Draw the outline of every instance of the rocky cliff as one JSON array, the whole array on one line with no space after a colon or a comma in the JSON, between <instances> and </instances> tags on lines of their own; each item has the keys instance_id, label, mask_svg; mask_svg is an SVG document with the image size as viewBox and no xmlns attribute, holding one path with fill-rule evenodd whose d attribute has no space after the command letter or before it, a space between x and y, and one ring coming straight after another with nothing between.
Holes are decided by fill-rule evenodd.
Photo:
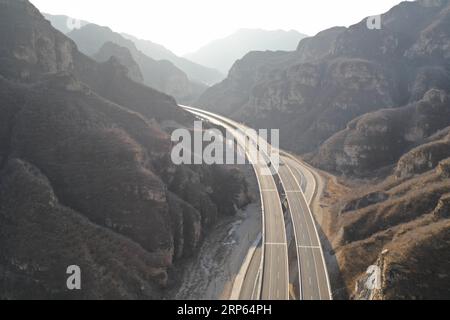
<instances>
[{"instance_id":1,"label":"rocky cliff","mask_svg":"<svg viewBox=\"0 0 450 320\"><path fill-rule=\"evenodd\" d=\"M338 290L340 286L337 280L335 289L338 297L345 297L344 291L353 299L448 299L450 295L450 275L448 271L450 238L449 201L450 184L448 158L433 165L431 162L419 167L416 174L410 177L412 171L407 171L408 175L400 177L395 175L390 176L381 182L351 190L348 194L335 203L329 211L332 215L333 224L328 231L341 272L343 291Z\"/></svg>"},{"instance_id":2,"label":"rocky cliff","mask_svg":"<svg viewBox=\"0 0 450 320\"><path fill-rule=\"evenodd\" d=\"M333 172L358 173L363 174L393 164L409 150L426 142L431 136L450 125L450 98L444 91L431 89L422 99L406 106L393 109L386 109L364 115L349 123L346 129L334 135L321 146L311 162L317 166ZM450 156L445 144L434 144L435 153L441 152L442 156L436 155L437 160L431 159L431 145L420 147L415 151L404 156L399 166L399 171L412 169L401 169L414 159L416 163L417 172L420 172L419 167L421 162L432 161L432 167L445 156ZM398 173L402 175L407 173Z\"/></svg>"}]
</instances>

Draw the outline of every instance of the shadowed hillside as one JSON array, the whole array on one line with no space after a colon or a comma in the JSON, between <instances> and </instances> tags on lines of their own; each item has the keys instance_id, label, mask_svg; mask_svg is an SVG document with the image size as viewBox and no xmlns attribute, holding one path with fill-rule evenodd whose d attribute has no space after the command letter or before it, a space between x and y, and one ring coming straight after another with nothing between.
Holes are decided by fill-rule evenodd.
<instances>
[{"instance_id":1,"label":"shadowed hillside","mask_svg":"<svg viewBox=\"0 0 450 320\"><path fill-rule=\"evenodd\" d=\"M128 67L120 64L121 57L98 63L79 52L73 41L54 29L28 1L0 0L0 37L2 44L0 51L0 114L0 243L0 299L58 299L146 299L163 298L170 281L168 270L182 259L193 255L210 227L224 214L233 214L239 194L245 196L245 185L239 172L221 168L194 166L174 166L170 160L171 141L165 127L191 127L194 119L178 107L173 98L130 79ZM66 289L66 268L75 263L83 269L83 291L71 292ZM228 176L219 189L215 182L224 175ZM230 196L225 198L216 196L225 189ZM223 207L232 209L223 213Z\"/></svg>"}]
</instances>

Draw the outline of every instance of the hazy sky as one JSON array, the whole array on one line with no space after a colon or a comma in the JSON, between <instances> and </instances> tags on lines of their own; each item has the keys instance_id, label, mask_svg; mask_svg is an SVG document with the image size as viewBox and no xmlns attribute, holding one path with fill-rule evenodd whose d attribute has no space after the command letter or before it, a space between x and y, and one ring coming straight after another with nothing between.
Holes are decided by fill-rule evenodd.
<instances>
[{"instance_id":1,"label":"hazy sky","mask_svg":"<svg viewBox=\"0 0 450 320\"><path fill-rule=\"evenodd\" d=\"M294 29L312 36L322 30L336 25L346 26L359 22L362 18L383 13L401 1L397 0L242 0L128 0L124 1L114 0L30 0L34 5L43 12L54 14L63 14L95 23L108 26L119 32L124 32L162 44L176 53L181 55L195 50L212 40L226 36L241 28L257 28L270 30L279 29L289 30Z\"/></svg>"}]
</instances>

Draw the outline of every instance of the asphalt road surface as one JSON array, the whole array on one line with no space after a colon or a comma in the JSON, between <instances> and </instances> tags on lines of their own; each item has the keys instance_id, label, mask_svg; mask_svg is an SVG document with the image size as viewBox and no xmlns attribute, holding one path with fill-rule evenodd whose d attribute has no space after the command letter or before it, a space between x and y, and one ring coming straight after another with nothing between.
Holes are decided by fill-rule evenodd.
<instances>
[{"instance_id":1,"label":"asphalt road surface","mask_svg":"<svg viewBox=\"0 0 450 320\"><path fill-rule=\"evenodd\" d=\"M246 277L242 286L240 299L284 300L289 299L289 286L288 255L285 222L279 193L273 176L262 174L268 170L266 164L251 158L255 155L256 145L251 145L245 150L257 176L261 195L263 214L263 240L260 248L256 250L248 268ZM326 266L323 255L319 237L311 210L309 206L317 185L314 176L308 168L292 158L283 156L281 165L278 173L282 183L288 202L290 215L293 225L298 258L297 265L299 273L300 300L331 300L331 293ZM224 127L235 135L236 140L245 146L245 138L237 128L245 131L246 127L227 118L194 108L184 107L189 111L210 121Z\"/></svg>"},{"instance_id":2,"label":"asphalt road surface","mask_svg":"<svg viewBox=\"0 0 450 320\"><path fill-rule=\"evenodd\" d=\"M283 184L287 198L294 229L295 240L297 248L299 274L300 296L301 300L331 300L330 293L328 284L327 273L321 250L319 237L316 230L315 223L301 186L302 184L297 178L305 178L308 174L300 174L305 168L287 158L283 158L283 165L280 167L279 174ZM306 184L316 184L312 180ZM295 170L299 170L298 175L294 174Z\"/></svg>"},{"instance_id":3,"label":"asphalt road surface","mask_svg":"<svg viewBox=\"0 0 450 320\"><path fill-rule=\"evenodd\" d=\"M263 174L270 171L266 164L252 157L258 153L255 145L248 144L246 150L249 160L252 164L259 182L263 211L263 234L262 269L260 267L258 272L262 275L262 280L260 300L289 300L289 282L288 259L286 232L284 221L284 216L279 195L273 175ZM213 123L219 124L231 132L235 137L245 148L246 140L241 131L237 130L229 124L231 121L222 117L200 110L192 108L186 108L192 113L207 119Z\"/></svg>"}]
</instances>

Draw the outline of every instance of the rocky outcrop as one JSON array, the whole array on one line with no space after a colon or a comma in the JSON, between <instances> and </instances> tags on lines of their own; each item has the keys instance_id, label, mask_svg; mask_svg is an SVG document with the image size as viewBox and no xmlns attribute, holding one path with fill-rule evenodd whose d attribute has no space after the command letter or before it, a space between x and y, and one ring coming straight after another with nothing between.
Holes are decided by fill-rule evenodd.
<instances>
[{"instance_id":1,"label":"rocky outcrop","mask_svg":"<svg viewBox=\"0 0 450 320\"><path fill-rule=\"evenodd\" d=\"M374 113L367 114L351 122L345 130L338 133L324 143L312 160L315 165L330 171L361 174L375 170L394 163L405 153L419 144L423 143L434 134L450 125L450 97L443 91L430 89L420 101L401 108L381 110ZM416 169L418 173L434 168L440 160L447 157L448 147L446 142L424 146L413 151L400 160L397 170L398 177L412 172ZM410 163L412 158L415 163Z\"/></svg>"},{"instance_id":2,"label":"rocky outcrop","mask_svg":"<svg viewBox=\"0 0 450 320\"><path fill-rule=\"evenodd\" d=\"M380 252L377 259L368 270L375 273L366 272L358 276L356 287L352 299L377 300L401 300L446 299L450 296L449 286L450 282L450 276L447 265L449 256L448 249L450 243L449 234L450 223L448 219L436 223L432 223L407 227L396 235L393 241Z\"/></svg>"},{"instance_id":3,"label":"rocky outcrop","mask_svg":"<svg viewBox=\"0 0 450 320\"><path fill-rule=\"evenodd\" d=\"M14 1L6 0L0 1L0 38L2 42L0 70L0 74L6 77L11 77L25 81L32 81L37 74L59 72L72 70L74 66L73 53L76 49L76 45L59 32L55 32L49 22L45 20L37 9L29 5L29 1L23 0Z\"/></svg>"},{"instance_id":4,"label":"rocky outcrop","mask_svg":"<svg viewBox=\"0 0 450 320\"><path fill-rule=\"evenodd\" d=\"M372 205L385 201L389 198L389 195L385 193L381 192L374 192L352 201L348 202L342 210L341 212L344 213L365 208Z\"/></svg>"},{"instance_id":5,"label":"rocky outcrop","mask_svg":"<svg viewBox=\"0 0 450 320\"><path fill-rule=\"evenodd\" d=\"M447 195L443 195L439 201L439 202L433 213L437 218L443 218L447 219L450 218L450 194L445 194Z\"/></svg>"},{"instance_id":6,"label":"rocky outcrop","mask_svg":"<svg viewBox=\"0 0 450 320\"><path fill-rule=\"evenodd\" d=\"M446 159L450 157L450 141L446 141L444 140L430 143L423 145L412 150L403 156L398 163L394 174L399 178L410 177L415 174L419 174L435 168L441 160Z\"/></svg>"},{"instance_id":7,"label":"rocky outcrop","mask_svg":"<svg viewBox=\"0 0 450 320\"><path fill-rule=\"evenodd\" d=\"M330 234L342 274L343 284L347 292L347 297L357 299L444 299L450 296L448 268L449 229L449 202L450 182L447 168L449 160L445 159L433 168L418 175L407 175L400 179L394 175L377 184L360 186L349 191L332 211L336 217ZM371 192L366 194L361 190L367 189ZM345 212L339 208L347 208Z\"/></svg>"},{"instance_id":8,"label":"rocky outcrop","mask_svg":"<svg viewBox=\"0 0 450 320\"><path fill-rule=\"evenodd\" d=\"M450 178L450 159L443 160L445 161L440 162L437 170L440 176L444 179Z\"/></svg>"}]
</instances>

